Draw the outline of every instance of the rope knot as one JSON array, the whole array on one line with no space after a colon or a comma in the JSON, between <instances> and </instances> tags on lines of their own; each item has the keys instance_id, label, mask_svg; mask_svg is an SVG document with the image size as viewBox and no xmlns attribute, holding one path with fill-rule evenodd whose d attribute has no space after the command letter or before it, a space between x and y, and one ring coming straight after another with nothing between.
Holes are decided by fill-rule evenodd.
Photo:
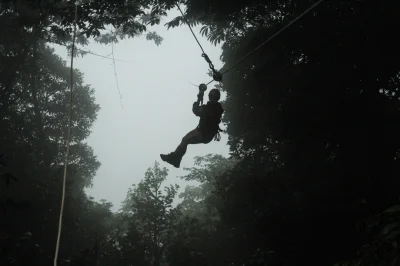
<instances>
[{"instance_id":1,"label":"rope knot","mask_svg":"<svg viewBox=\"0 0 400 266\"><path fill-rule=\"evenodd\" d=\"M213 73L213 80L215 80L217 82L222 82L222 75L219 71L218 72L215 68L213 64L207 54L203 53L202 56L206 61L209 65L209 66Z\"/></svg>"},{"instance_id":2,"label":"rope knot","mask_svg":"<svg viewBox=\"0 0 400 266\"><path fill-rule=\"evenodd\" d=\"M222 75L218 70L217 72L214 68L213 73L213 79L217 82L222 82Z\"/></svg>"}]
</instances>

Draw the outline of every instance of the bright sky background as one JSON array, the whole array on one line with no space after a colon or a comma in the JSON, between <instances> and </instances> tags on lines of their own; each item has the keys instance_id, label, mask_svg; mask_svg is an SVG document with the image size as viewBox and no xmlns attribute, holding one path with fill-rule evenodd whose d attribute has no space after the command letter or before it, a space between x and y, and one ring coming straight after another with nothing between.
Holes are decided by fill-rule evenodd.
<instances>
[{"instance_id":1,"label":"bright sky background","mask_svg":"<svg viewBox=\"0 0 400 266\"><path fill-rule=\"evenodd\" d=\"M88 141L102 165L94 179L94 186L86 191L97 200L106 199L114 204L114 211L118 210L121 203L125 198L129 187L142 179L147 168L153 166L156 160L169 169L168 184L179 184L183 190L186 183L177 177L185 174L183 167L193 166L193 157L213 153L228 156L227 136L223 134L220 142L214 141L207 145L190 145L179 170L161 161L159 154L172 152L186 133L197 126L199 120L191 111L192 105L197 97L198 89L189 83L199 84L208 82L211 78L207 75L208 65L201 56L201 51L188 28L184 26L167 30L164 24L180 14L175 10L170 12L161 25L150 28L165 39L159 47L152 41L147 41L145 35L132 39L126 39L114 45L114 55L116 59L128 60L133 63L115 62L119 86L122 96L123 110L120 104L112 60L104 59L89 54L83 57L75 58L74 67L84 72L84 82L91 85L95 90L96 101L101 108ZM217 70L223 66L219 59L221 51L220 45L215 47L199 34L200 25L193 29ZM102 45L93 43L83 49L106 56L111 53L111 46ZM69 63L66 47L56 47L56 52Z\"/></svg>"}]
</instances>

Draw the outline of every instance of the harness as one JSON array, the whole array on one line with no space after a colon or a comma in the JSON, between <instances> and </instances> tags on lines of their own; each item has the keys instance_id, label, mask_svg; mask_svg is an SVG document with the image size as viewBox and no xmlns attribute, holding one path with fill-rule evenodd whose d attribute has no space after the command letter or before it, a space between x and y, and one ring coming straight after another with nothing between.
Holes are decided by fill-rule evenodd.
<instances>
[{"instance_id":1,"label":"harness","mask_svg":"<svg viewBox=\"0 0 400 266\"><path fill-rule=\"evenodd\" d=\"M218 127L218 131L215 136L214 139L214 141L220 141L221 138L220 133L220 132L224 131L222 130Z\"/></svg>"},{"instance_id":2,"label":"harness","mask_svg":"<svg viewBox=\"0 0 400 266\"><path fill-rule=\"evenodd\" d=\"M199 85L199 94L197 95L198 99L198 103L201 103L202 112L202 116L200 118L199 124L197 127L201 132L207 136L211 136L212 135L215 141L220 141L221 137L220 132L224 131L218 127L221 121L221 117L224 111L221 106L220 102L214 103L209 102L205 105L203 105L203 101L204 93L208 87L204 84Z\"/></svg>"}]
</instances>

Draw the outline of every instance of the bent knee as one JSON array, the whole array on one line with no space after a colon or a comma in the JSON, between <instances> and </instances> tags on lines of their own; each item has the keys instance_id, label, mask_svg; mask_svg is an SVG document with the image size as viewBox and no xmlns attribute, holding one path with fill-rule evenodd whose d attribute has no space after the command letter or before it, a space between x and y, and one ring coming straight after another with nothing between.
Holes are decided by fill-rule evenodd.
<instances>
[{"instance_id":1,"label":"bent knee","mask_svg":"<svg viewBox=\"0 0 400 266\"><path fill-rule=\"evenodd\" d=\"M182 143L185 144L193 144L202 143L203 141L203 136L201 132L197 131L195 132L191 132L191 134L189 134L182 138Z\"/></svg>"},{"instance_id":2,"label":"bent knee","mask_svg":"<svg viewBox=\"0 0 400 266\"><path fill-rule=\"evenodd\" d=\"M189 135L187 135L183 137L181 141L183 142L181 143L190 144L191 140L192 142L193 136Z\"/></svg>"},{"instance_id":3,"label":"bent knee","mask_svg":"<svg viewBox=\"0 0 400 266\"><path fill-rule=\"evenodd\" d=\"M189 140L190 139L186 136L182 138L181 142L187 144L188 144Z\"/></svg>"}]
</instances>

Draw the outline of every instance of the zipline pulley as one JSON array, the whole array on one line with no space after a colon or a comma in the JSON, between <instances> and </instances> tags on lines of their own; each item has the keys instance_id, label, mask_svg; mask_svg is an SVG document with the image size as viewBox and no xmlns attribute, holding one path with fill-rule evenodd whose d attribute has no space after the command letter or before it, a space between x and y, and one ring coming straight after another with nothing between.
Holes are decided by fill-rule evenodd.
<instances>
[{"instance_id":1,"label":"zipline pulley","mask_svg":"<svg viewBox=\"0 0 400 266\"><path fill-rule=\"evenodd\" d=\"M203 83L199 85L199 94L197 95L198 99L198 103L202 105L203 103L204 92L207 90L207 86Z\"/></svg>"},{"instance_id":2,"label":"zipline pulley","mask_svg":"<svg viewBox=\"0 0 400 266\"><path fill-rule=\"evenodd\" d=\"M215 69L213 64L209 58L207 54L203 53L202 55L209 65L209 66L213 73L213 77L214 81L218 82L222 82L222 74L218 71Z\"/></svg>"}]
</instances>

